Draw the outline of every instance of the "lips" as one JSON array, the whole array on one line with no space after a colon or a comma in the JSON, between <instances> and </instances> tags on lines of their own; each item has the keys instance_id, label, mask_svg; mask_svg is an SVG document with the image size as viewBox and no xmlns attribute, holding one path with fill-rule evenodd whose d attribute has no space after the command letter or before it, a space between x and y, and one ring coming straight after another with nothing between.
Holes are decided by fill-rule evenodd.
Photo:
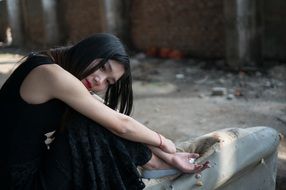
<instances>
[{"instance_id":1,"label":"lips","mask_svg":"<svg viewBox=\"0 0 286 190\"><path fill-rule=\"evenodd\" d=\"M86 82L84 83L87 88L90 89L92 88L92 86L90 82L86 79L84 81Z\"/></svg>"}]
</instances>

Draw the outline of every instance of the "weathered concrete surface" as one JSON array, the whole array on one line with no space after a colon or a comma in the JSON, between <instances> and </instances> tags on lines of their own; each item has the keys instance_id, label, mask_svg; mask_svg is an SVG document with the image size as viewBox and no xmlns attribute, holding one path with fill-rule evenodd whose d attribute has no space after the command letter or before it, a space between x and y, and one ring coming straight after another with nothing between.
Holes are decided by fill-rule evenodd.
<instances>
[{"instance_id":1,"label":"weathered concrete surface","mask_svg":"<svg viewBox=\"0 0 286 190\"><path fill-rule=\"evenodd\" d=\"M269 69L266 73L257 71L256 73L231 73L223 71L213 67L213 64L200 60L189 60L177 61L147 58L143 55L137 56L132 59L134 79L135 99L135 105L133 116L141 122L153 129L172 139L176 142L182 141L191 137L195 137L219 129L230 127L270 126L282 133L281 134L286 135L286 70L286 65L278 65ZM8 75L8 71L14 66L14 63L21 57L13 54L0 54L0 74L1 86ZM280 185L278 189L282 189L286 187L281 185L284 177L286 176L286 144L284 139L279 147L278 178ZM220 96L211 96L213 87L221 87L226 89L226 95ZM216 64L221 65L222 60Z\"/></svg>"},{"instance_id":2,"label":"weathered concrete surface","mask_svg":"<svg viewBox=\"0 0 286 190\"><path fill-rule=\"evenodd\" d=\"M268 126L273 128L280 132L282 136L286 136L286 65L280 65L276 63L272 63L268 65L277 65L263 71L257 71L253 73L232 73L219 70L210 63L199 60L191 60L175 62L170 60L148 59L141 59L134 58L133 63L137 64L133 70L135 80L141 81L135 83L135 104L134 117L151 128L171 138L176 142L185 140L191 137L196 137L210 132L219 129L231 127L238 127L243 128L255 126ZM285 180L286 172L286 145L285 140L283 138L279 147L278 160L277 190L286 188ZM211 96L213 87L225 88L226 94L222 96ZM215 65L223 65L223 61L218 61ZM141 55L139 57L145 57Z\"/></svg>"}]
</instances>

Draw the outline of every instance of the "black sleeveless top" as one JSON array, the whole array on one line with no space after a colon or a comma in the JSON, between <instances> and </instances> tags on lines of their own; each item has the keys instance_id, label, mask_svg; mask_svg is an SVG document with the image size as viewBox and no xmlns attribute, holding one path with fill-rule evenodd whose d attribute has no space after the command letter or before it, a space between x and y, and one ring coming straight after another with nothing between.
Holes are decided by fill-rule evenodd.
<instances>
[{"instance_id":1,"label":"black sleeveless top","mask_svg":"<svg viewBox=\"0 0 286 190\"><path fill-rule=\"evenodd\" d=\"M53 131L59 127L63 113L65 108L65 104L57 99L53 99L45 103L39 104L30 104L24 101L20 95L20 87L23 81L30 71L36 67L45 64L53 64L53 61L49 57L32 54L15 70L2 87L0 91L0 110L1 126L0 124L1 136L0 141L1 159L2 164L8 165L15 164L21 164L35 160L39 160L41 156L46 149L46 146L44 142L46 138L45 133Z\"/></svg>"}]
</instances>

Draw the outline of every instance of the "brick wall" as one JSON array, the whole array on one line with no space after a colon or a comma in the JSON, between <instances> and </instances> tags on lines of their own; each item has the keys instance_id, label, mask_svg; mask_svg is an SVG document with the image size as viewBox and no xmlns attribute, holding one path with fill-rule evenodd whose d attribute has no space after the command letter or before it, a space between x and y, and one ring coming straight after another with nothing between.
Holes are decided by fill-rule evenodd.
<instances>
[{"instance_id":1,"label":"brick wall","mask_svg":"<svg viewBox=\"0 0 286 190\"><path fill-rule=\"evenodd\" d=\"M22 13L24 26L24 30L25 40L24 38L25 45L27 45L31 47L40 46L45 46L46 41L45 38L44 22L43 17L43 10L41 1L35 0L25 0L21 2L22 9L23 11Z\"/></svg>"},{"instance_id":2,"label":"brick wall","mask_svg":"<svg viewBox=\"0 0 286 190\"><path fill-rule=\"evenodd\" d=\"M131 32L133 44L140 50L144 51L151 47L163 47L179 49L192 56L207 57L211 58L216 57L224 57L225 45L225 32L223 4L223 0L162 0L132 0L131 13ZM263 0L263 21L264 25L263 34L263 54L266 59L286 60L286 55L285 51L286 47L286 0L271 0L273 1Z\"/></svg>"},{"instance_id":3,"label":"brick wall","mask_svg":"<svg viewBox=\"0 0 286 190\"><path fill-rule=\"evenodd\" d=\"M208 57L222 57L224 54L224 25L223 2L222 0L160 0L133 0L131 10L131 33L133 42L136 48L141 50L145 50L151 47L161 48L159 47L175 48L193 56Z\"/></svg>"},{"instance_id":4,"label":"brick wall","mask_svg":"<svg viewBox=\"0 0 286 190\"><path fill-rule=\"evenodd\" d=\"M284 0L264 0L264 14L263 18L264 22L264 28L263 53L265 57L271 59L286 60L286 1Z\"/></svg>"},{"instance_id":5,"label":"brick wall","mask_svg":"<svg viewBox=\"0 0 286 190\"><path fill-rule=\"evenodd\" d=\"M130 26L124 29L130 37L129 39L136 49L143 51L149 48L168 48L181 50L186 54L191 56L211 58L224 57L225 45L225 24L223 0L128 0L124 0L125 4L129 6L124 11L126 19L130 14ZM103 9L102 0L62 0L57 2L58 6L58 16L60 39L59 45L67 44L71 42L75 42L93 33L104 32L106 15ZM272 59L286 60L286 55L285 51L286 47L286 0L263 0L263 21L264 25L263 34L263 53L264 57ZM24 34L25 46L29 43L41 48L42 46L49 45L45 37L46 33L41 4L41 0L22 0L21 7L27 12L23 12ZM4 29L0 29L2 38ZM1 22L6 23L3 16Z\"/></svg>"},{"instance_id":6,"label":"brick wall","mask_svg":"<svg viewBox=\"0 0 286 190\"><path fill-rule=\"evenodd\" d=\"M82 38L98 32L102 32L102 30L101 17L99 0L61 0L63 1L59 4L60 8L60 13L63 18L62 22L64 22L65 28L66 33L67 31L66 38L68 42L73 42L77 41Z\"/></svg>"}]
</instances>

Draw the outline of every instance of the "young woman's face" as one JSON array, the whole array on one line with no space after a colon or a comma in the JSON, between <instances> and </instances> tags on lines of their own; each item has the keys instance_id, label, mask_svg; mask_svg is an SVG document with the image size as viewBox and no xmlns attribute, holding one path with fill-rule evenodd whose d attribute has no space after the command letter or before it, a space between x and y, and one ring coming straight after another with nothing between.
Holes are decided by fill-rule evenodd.
<instances>
[{"instance_id":1,"label":"young woman's face","mask_svg":"<svg viewBox=\"0 0 286 190\"><path fill-rule=\"evenodd\" d=\"M81 81L89 91L101 92L102 91L106 90L109 85L112 85L116 83L124 73L125 72L124 67L123 65L114 60L108 60L103 66L85 78L81 80ZM99 63L101 59L97 59L93 61L92 65L95 65Z\"/></svg>"}]
</instances>

